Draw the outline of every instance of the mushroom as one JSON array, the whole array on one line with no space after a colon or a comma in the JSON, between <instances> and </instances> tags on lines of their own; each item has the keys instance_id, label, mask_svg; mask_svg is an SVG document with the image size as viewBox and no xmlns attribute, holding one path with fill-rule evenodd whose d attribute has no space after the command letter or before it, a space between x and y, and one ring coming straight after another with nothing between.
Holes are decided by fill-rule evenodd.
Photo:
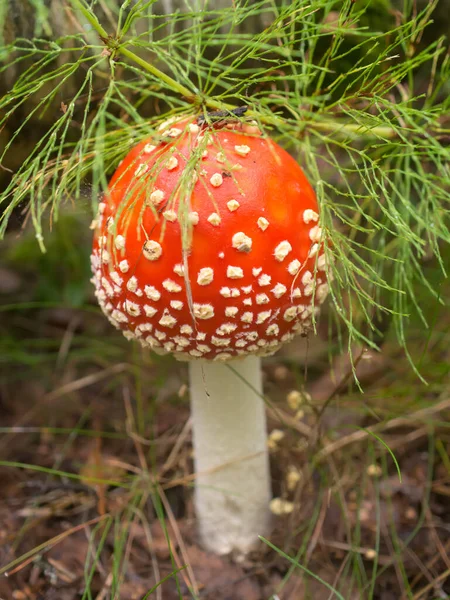
<instances>
[{"instance_id":1,"label":"mushroom","mask_svg":"<svg viewBox=\"0 0 450 600\"><path fill-rule=\"evenodd\" d=\"M98 209L92 255L93 281L100 306L112 324L129 338L159 354L172 354L179 360L189 360L195 470L195 507L203 546L218 554L246 554L269 529L271 489L266 437L266 422L261 379L261 357L271 355L296 335L307 333L327 293L327 271L315 194L297 162L273 140L263 136L254 124L228 123L201 127L190 117L161 126L158 135L137 144L120 164Z\"/></svg>"}]
</instances>

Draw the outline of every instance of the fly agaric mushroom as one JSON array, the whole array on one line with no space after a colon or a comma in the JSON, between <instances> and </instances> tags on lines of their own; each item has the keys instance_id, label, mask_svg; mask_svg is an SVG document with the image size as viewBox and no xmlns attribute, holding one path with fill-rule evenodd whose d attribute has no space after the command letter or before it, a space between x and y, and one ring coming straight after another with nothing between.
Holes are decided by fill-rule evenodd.
<instances>
[{"instance_id":1,"label":"fly agaric mushroom","mask_svg":"<svg viewBox=\"0 0 450 600\"><path fill-rule=\"evenodd\" d=\"M219 126L199 125L191 118L164 124L157 135L136 145L120 164L99 207L92 255L93 279L99 304L111 323L129 338L156 352L173 354L177 359L189 360L195 470L195 506L203 545L219 554L248 552L269 526L271 492L267 452L265 410L262 394L260 357L272 354L297 334L306 334L328 290L317 203L314 193L298 163L276 143L262 135L254 124L226 122Z\"/></svg>"}]
</instances>

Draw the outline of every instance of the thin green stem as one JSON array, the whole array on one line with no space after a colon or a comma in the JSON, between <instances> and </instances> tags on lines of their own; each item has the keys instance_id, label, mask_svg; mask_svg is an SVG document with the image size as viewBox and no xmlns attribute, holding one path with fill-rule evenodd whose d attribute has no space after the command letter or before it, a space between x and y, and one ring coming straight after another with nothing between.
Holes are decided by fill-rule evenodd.
<instances>
[{"instance_id":1,"label":"thin green stem","mask_svg":"<svg viewBox=\"0 0 450 600\"><path fill-rule=\"evenodd\" d=\"M157 68L128 49L124 46L116 45L112 45L112 49L117 52L130 59L138 65L162 81L163 81L176 92L183 96L190 101L196 103L200 99L187 88ZM101 25L93 13L87 8L86 8L81 0L71 0L72 4L80 11L99 35L105 45L111 37Z\"/></svg>"},{"instance_id":2,"label":"thin green stem","mask_svg":"<svg viewBox=\"0 0 450 600\"><path fill-rule=\"evenodd\" d=\"M176 92L183 96L190 101L198 104L200 99L198 95L194 94L187 88L160 70L125 47L121 46L117 48L118 52L130 59L144 69L149 72L162 81L163 81Z\"/></svg>"},{"instance_id":3,"label":"thin green stem","mask_svg":"<svg viewBox=\"0 0 450 600\"><path fill-rule=\"evenodd\" d=\"M105 30L101 25L94 14L85 6L81 0L70 0L75 7L83 13L84 17L88 20L92 27L96 30L100 37L104 40L108 38L108 34Z\"/></svg>"},{"instance_id":4,"label":"thin green stem","mask_svg":"<svg viewBox=\"0 0 450 600\"><path fill-rule=\"evenodd\" d=\"M220 102L212 98L202 98L177 81L124 46L124 45L113 46L114 51L126 57L157 78L165 83L174 91L184 97L190 102L194 104L204 104L210 108L218 110L233 110L234 106L226 103ZM366 127L359 124L341 123L330 121L323 121L321 122L311 122L307 125L316 129L342 133L348 133L362 135L370 135L376 137L394 137L396 134L394 128L380 126ZM82 0L71 0L72 4L76 6L83 14L105 43L111 38L101 25L93 13L83 4ZM275 115L262 117L259 113L251 110L247 113L249 117L259 117L263 123L276 126L281 124L283 120Z\"/></svg>"},{"instance_id":5,"label":"thin green stem","mask_svg":"<svg viewBox=\"0 0 450 600\"><path fill-rule=\"evenodd\" d=\"M321 130L330 131L338 133L352 133L359 136L365 136L370 135L375 137L388 138L396 136L397 134L393 127L385 126L376 126L370 127L359 124L345 123L328 120L323 122L316 121L308 123L308 126Z\"/></svg>"}]
</instances>

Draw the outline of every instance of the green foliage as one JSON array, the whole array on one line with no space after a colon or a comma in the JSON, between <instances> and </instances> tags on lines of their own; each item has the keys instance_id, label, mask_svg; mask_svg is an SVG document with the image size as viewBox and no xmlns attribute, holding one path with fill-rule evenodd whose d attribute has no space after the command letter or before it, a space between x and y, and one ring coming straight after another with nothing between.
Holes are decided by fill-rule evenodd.
<instances>
[{"instance_id":1,"label":"green foliage","mask_svg":"<svg viewBox=\"0 0 450 600\"><path fill-rule=\"evenodd\" d=\"M332 295L337 322L346 325L340 335L342 344L358 339L374 347L380 315L390 314L399 342L406 347L405 320L414 310L428 326L416 296L417 283L428 288L429 298L443 302L440 286L446 275L441 245L449 242L450 158L448 143L449 83L450 67L447 40L440 38L428 45L421 42L431 22L436 2L427 3L419 13L407 1L394 20L388 1L278 0L236 1L223 8L214 8L214 3L186 3L186 9L169 15L156 14L153 1L89 6L84 0L69 0L64 8L71 11L79 30L49 40L18 38L1 50L8 58L0 73L20 68L12 88L0 101L0 127L5 127L19 109L26 112L20 126L10 137L0 157L5 165L17 139L26 136L31 119L51 115L51 124L14 175L0 199L3 204L0 232L5 233L9 217L21 203L26 203L42 250L46 212L57 222L61 205L69 200L78 204L89 197L93 212L112 172L133 143L155 130L156 120L145 117L149 113L159 113L158 119L177 114L249 104L249 114L270 135L294 154L305 168L318 194L328 253L334 256ZM440 274L431 285L424 273L424 260L435 259L440 266Z\"/></svg>"},{"instance_id":2,"label":"green foliage","mask_svg":"<svg viewBox=\"0 0 450 600\"><path fill-rule=\"evenodd\" d=\"M89 265L90 243L88 232L84 230L85 224L84 220L72 215L64 215L58 221L47 236L48 242L47 252L42 254L37 246L35 238L28 233L19 238L6 254L5 258L12 268L16 268L29 278L28 285L35 285L33 297L36 302L58 302L69 307L82 307L86 302L91 291L91 287L89 283L90 271Z\"/></svg>"}]
</instances>

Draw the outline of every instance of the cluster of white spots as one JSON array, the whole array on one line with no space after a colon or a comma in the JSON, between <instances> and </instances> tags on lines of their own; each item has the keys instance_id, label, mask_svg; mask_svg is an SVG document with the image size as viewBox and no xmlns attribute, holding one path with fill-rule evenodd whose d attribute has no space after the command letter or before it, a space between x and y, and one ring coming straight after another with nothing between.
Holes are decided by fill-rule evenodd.
<instances>
[{"instance_id":1,"label":"cluster of white spots","mask_svg":"<svg viewBox=\"0 0 450 600\"><path fill-rule=\"evenodd\" d=\"M230 264L227 268L227 277L231 279L236 279L243 278L244 276L243 269L240 267L234 266L230 266Z\"/></svg>"},{"instance_id":2,"label":"cluster of white spots","mask_svg":"<svg viewBox=\"0 0 450 600\"><path fill-rule=\"evenodd\" d=\"M221 222L221 219L219 215L215 212L214 212L212 213L211 213L207 219L207 220L210 224L214 226L218 226Z\"/></svg>"},{"instance_id":3,"label":"cluster of white spots","mask_svg":"<svg viewBox=\"0 0 450 600\"><path fill-rule=\"evenodd\" d=\"M189 222L193 225L197 225L199 221L199 216L198 212L194 211L191 211L188 216L188 218Z\"/></svg>"},{"instance_id":4,"label":"cluster of white spots","mask_svg":"<svg viewBox=\"0 0 450 600\"><path fill-rule=\"evenodd\" d=\"M216 346L219 347L225 347L230 345L231 341L229 338L220 338L213 336L211 338L211 343Z\"/></svg>"},{"instance_id":5,"label":"cluster of white spots","mask_svg":"<svg viewBox=\"0 0 450 600\"><path fill-rule=\"evenodd\" d=\"M146 259L152 261L159 259L162 254L162 248L158 241L152 240L147 240L143 246L143 254Z\"/></svg>"},{"instance_id":6,"label":"cluster of white spots","mask_svg":"<svg viewBox=\"0 0 450 600\"><path fill-rule=\"evenodd\" d=\"M304 288L304 295L308 297L312 295L314 290L315 284L312 273L310 271L306 271L303 275L302 278L302 282L305 287Z\"/></svg>"},{"instance_id":7,"label":"cluster of white spots","mask_svg":"<svg viewBox=\"0 0 450 600\"><path fill-rule=\"evenodd\" d=\"M182 287L174 281L170 279L167 279L162 282L162 286L169 292L174 293L180 292L182 289Z\"/></svg>"},{"instance_id":8,"label":"cluster of white spots","mask_svg":"<svg viewBox=\"0 0 450 600\"><path fill-rule=\"evenodd\" d=\"M310 229L309 233L309 237L312 242L319 242L322 236L322 228L318 226L315 226Z\"/></svg>"},{"instance_id":9,"label":"cluster of white spots","mask_svg":"<svg viewBox=\"0 0 450 600\"><path fill-rule=\"evenodd\" d=\"M203 356L203 352L200 351L196 349L193 349L189 351L189 354L192 356L197 357L199 358Z\"/></svg>"},{"instance_id":10,"label":"cluster of white spots","mask_svg":"<svg viewBox=\"0 0 450 600\"><path fill-rule=\"evenodd\" d=\"M293 276L297 274L301 266L300 260L296 259L292 261L289 264L287 269L289 273Z\"/></svg>"},{"instance_id":11,"label":"cluster of white spots","mask_svg":"<svg viewBox=\"0 0 450 600\"><path fill-rule=\"evenodd\" d=\"M183 302L179 300L172 300L170 301L170 305L173 309L177 310L181 310L183 307Z\"/></svg>"},{"instance_id":12,"label":"cluster of white spots","mask_svg":"<svg viewBox=\"0 0 450 600\"><path fill-rule=\"evenodd\" d=\"M245 145L238 145L234 146L234 149L237 154L244 157L248 155L251 150L251 149L249 146Z\"/></svg>"},{"instance_id":13,"label":"cluster of white spots","mask_svg":"<svg viewBox=\"0 0 450 600\"><path fill-rule=\"evenodd\" d=\"M115 237L114 244L117 250L121 250L125 248L125 237L121 235L118 235Z\"/></svg>"},{"instance_id":14,"label":"cluster of white spots","mask_svg":"<svg viewBox=\"0 0 450 600\"><path fill-rule=\"evenodd\" d=\"M169 310L165 310L162 317L161 318L158 322L161 326L171 328L173 328L177 322L176 318L171 315L168 311Z\"/></svg>"},{"instance_id":15,"label":"cluster of white spots","mask_svg":"<svg viewBox=\"0 0 450 600\"><path fill-rule=\"evenodd\" d=\"M117 309L114 309L112 312L111 317L119 323L128 323L129 319L128 318L124 313Z\"/></svg>"},{"instance_id":16,"label":"cluster of white spots","mask_svg":"<svg viewBox=\"0 0 450 600\"><path fill-rule=\"evenodd\" d=\"M197 278L197 283L202 286L204 286L208 285L213 281L214 277L214 270L209 267L205 267L200 269Z\"/></svg>"},{"instance_id":17,"label":"cluster of white spots","mask_svg":"<svg viewBox=\"0 0 450 600\"><path fill-rule=\"evenodd\" d=\"M269 297L264 293L260 294L257 294L256 297L256 304L261 305L261 304L265 304L269 302Z\"/></svg>"},{"instance_id":18,"label":"cluster of white spots","mask_svg":"<svg viewBox=\"0 0 450 600\"><path fill-rule=\"evenodd\" d=\"M156 149L156 146L151 144L152 143L148 143L144 146L143 151L143 152L147 154L150 153Z\"/></svg>"},{"instance_id":19,"label":"cluster of white spots","mask_svg":"<svg viewBox=\"0 0 450 600\"><path fill-rule=\"evenodd\" d=\"M287 290L286 286L280 283L277 283L271 291L277 299L284 295L285 294Z\"/></svg>"},{"instance_id":20,"label":"cluster of white spots","mask_svg":"<svg viewBox=\"0 0 450 600\"><path fill-rule=\"evenodd\" d=\"M241 317L241 321L245 323L252 323L253 319L253 312L244 312Z\"/></svg>"},{"instance_id":21,"label":"cluster of white spots","mask_svg":"<svg viewBox=\"0 0 450 600\"><path fill-rule=\"evenodd\" d=\"M149 323L142 323L144 324L139 324L135 329L135 335L138 337L142 336L144 332L148 332L152 331L153 327L153 324Z\"/></svg>"},{"instance_id":22,"label":"cluster of white spots","mask_svg":"<svg viewBox=\"0 0 450 600\"><path fill-rule=\"evenodd\" d=\"M111 271L110 273L110 277L113 282L118 286L121 286L123 282L123 278L121 278L119 274L115 271Z\"/></svg>"},{"instance_id":23,"label":"cluster of white spots","mask_svg":"<svg viewBox=\"0 0 450 600\"><path fill-rule=\"evenodd\" d=\"M178 165L179 164L178 161L177 157L173 156L171 156L167 161L165 167L170 171L175 169Z\"/></svg>"},{"instance_id":24,"label":"cluster of white spots","mask_svg":"<svg viewBox=\"0 0 450 600\"><path fill-rule=\"evenodd\" d=\"M125 309L129 315L134 316L139 316L141 312L140 307L138 304L133 302L129 300L125 300Z\"/></svg>"},{"instance_id":25,"label":"cluster of white spots","mask_svg":"<svg viewBox=\"0 0 450 600\"><path fill-rule=\"evenodd\" d=\"M322 304L327 296L329 291L329 287L327 283L323 283L317 287L316 296L318 300L319 303Z\"/></svg>"},{"instance_id":26,"label":"cluster of white spots","mask_svg":"<svg viewBox=\"0 0 450 600\"><path fill-rule=\"evenodd\" d=\"M155 189L149 196L149 200L152 205L157 206L164 200L165 196L165 192L159 189Z\"/></svg>"},{"instance_id":27,"label":"cluster of white spots","mask_svg":"<svg viewBox=\"0 0 450 600\"><path fill-rule=\"evenodd\" d=\"M194 317L201 319L211 319L214 315L214 307L210 304L206 304L194 303L193 307Z\"/></svg>"},{"instance_id":28,"label":"cluster of white spots","mask_svg":"<svg viewBox=\"0 0 450 600\"><path fill-rule=\"evenodd\" d=\"M195 134L197 134L199 131L199 126L197 124L193 123L192 122L189 126L189 129L190 133Z\"/></svg>"},{"instance_id":29,"label":"cluster of white spots","mask_svg":"<svg viewBox=\"0 0 450 600\"><path fill-rule=\"evenodd\" d=\"M144 304L143 308L146 316L149 317L154 317L158 311L157 310L157 309L152 306L147 305L149 304Z\"/></svg>"},{"instance_id":30,"label":"cluster of white spots","mask_svg":"<svg viewBox=\"0 0 450 600\"><path fill-rule=\"evenodd\" d=\"M180 327L180 331L181 333L186 335L190 335L193 333L193 329L190 325L186 324L185 324Z\"/></svg>"},{"instance_id":31,"label":"cluster of white spots","mask_svg":"<svg viewBox=\"0 0 450 600\"><path fill-rule=\"evenodd\" d=\"M312 283L313 281L313 276L311 272L306 270L302 277L302 280L301 280L304 286L306 286Z\"/></svg>"},{"instance_id":32,"label":"cluster of white spots","mask_svg":"<svg viewBox=\"0 0 450 600\"><path fill-rule=\"evenodd\" d=\"M252 274L256 277L258 277L262 271L262 267L258 267L260 268L253 268L252 270Z\"/></svg>"},{"instance_id":33,"label":"cluster of white spots","mask_svg":"<svg viewBox=\"0 0 450 600\"><path fill-rule=\"evenodd\" d=\"M98 299L100 304L102 305L106 299L106 293L104 289L99 289L95 291L95 295Z\"/></svg>"},{"instance_id":34,"label":"cluster of white spots","mask_svg":"<svg viewBox=\"0 0 450 600\"><path fill-rule=\"evenodd\" d=\"M166 135L172 138L175 138L181 135L182 131L181 129L174 127L170 129L164 132L163 131L163 135Z\"/></svg>"},{"instance_id":35,"label":"cluster of white spots","mask_svg":"<svg viewBox=\"0 0 450 600\"><path fill-rule=\"evenodd\" d=\"M279 326L276 324L272 324L268 326L266 330L266 335L273 336L277 336L279 333Z\"/></svg>"},{"instance_id":36,"label":"cluster of white spots","mask_svg":"<svg viewBox=\"0 0 450 600\"><path fill-rule=\"evenodd\" d=\"M168 210L163 212L163 216L166 220L171 222L175 222L177 218L177 213L173 210L169 209L171 210Z\"/></svg>"},{"instance_id":37,"label":"cluster of white spots","mask_svg":"<svg viewBox=\"0 0 450 600\"><path fill-rule=\"evenodd\" d=\"M137 177L139 177L145 174L149 169L150 168L148 164L143 163L139 165L138 166L135 170L134 175Z\"/></svg>"},{"instance_id":38,"label":"cluster of white spots","mask_svg":"<svg viewBox=\"0 0 450 600\"><path fill-rule=\"evenodd\" d=\"M326 271L328 266L328 262L326 257L325 254L323 254L319 256L317 260L317 266L318 270L325 271Z\"/></svg>"},{"instance_id":39,"label":"cluster of white spots","mask_svg":"<svg viewBox=\"0 0 450 600\"><path fill-rule=\"evenodd\" d=\"M237 329L237 325L233 323L223 323L216 331L217 335L224 336L224 335L228 335L230 334Z\"/></svg>"},{"instance_id":40,"label":"cluster of white spots","mask_svg":"<svg viewBox=\"0 0 450 600\"><path fill-rule=\"evenodd\" d=\"M216 154L216 158L217 162L222 163L224 163L226 161L226 157L224 153L223 152L219 152Z\"/></svg>"},{"instance_id":41,"label":"cluster of white spots","mask_svg":"<svg viewBox=\"0 0 450 600\"><path fill-rule=\"evenodd\" d=\"M307 285L304 289L304 295L307 297L311 296L313 294L315 286L315 282L313 280L313 282Z\"/></svg>"},{"instance_id":42,"label":"cluster of white spots","mask_svg":"<svg viewBox=\"0 0 450 600\"><path fill-rule=\"evenodd\" d=\"M263 231L265 231L269 225L269 221L265 218L263 217L259 217L257 221L257 224L259 228Z\"/></svg>"},{"instance_id":43,"label":"cluster of white spots","mask_svg":"<svg viewBox=\"0 0 450 600\"><path fill-rule=\"evenodd\" d=\"M281 341L284 342L288 342L293 340L295 336L291 333L286 333L281 337Z\"/></svg>"},{"instance_id":44,"label":"cluster of white spots","mask_svg":"<svg viewBox=\"0 0 450 600\"><path fill-rule=\"evenodd\" d=\"M219 187L221 186L223 182L223 178L221 174L219 173L215 173L211 176L210 181L211 185L215 187Z\"/></svg>"},{"instance_id":45,"label":"cluster of white spots","mask_svg":"<svg viewBox=\"0 0 450 600\"><path fill-rule=\"evenodd\" d=\"M104 277L101 278L101 283L107 295L111 297L114 295L114 291L111 285L108 280Z\"/></svg>"},{"instance_id":46,"label":"cluster of white spots","mask_svg":"<svg viewBox=\"0 0 450 600\"><path fill-rule=\"evenodd\" d=\"M128 290L135 293L137 291L138 287L138 281L136 277L134 276L132 276L128 281L126 286Z\"/></svg>"},{"instance_id":47,"label":"cluster of white spots","mask_svg":"<svg viewBox=\"0 0 450 600\"><path fill-rule=\"evenodd\" d=\"M161 295L159 291L153 286L151 286L145 285L144 290L145 293L148 298L154 301L158 301L161 297Z\"/></svg>"},{"instance_id":48,"label":"cluster of white spots","mask_svg":"<svg viewBox=\"0 0 450 600\"><path fill-rule=\"evenodd\" d=\"M291 306L284 311L283 317L285 321L289 322L295 319L295 318L297 314L297 307L295 306Z\"/></svg>"},{"instance_id":49,"label":"cluster of white spots","mask_svg":"<svg viewBox=\"0 0 450 600\"><path fill-rule=\"evenodd\" d=\"M184 267L182 264L178 263L173 268L174 273L180 276L184 276Z\"/></svg>"},{"instance_id":50,"label":"cluster of white spots","mask_svg":"<svg viewBox=\"0 0 450 600\"><path fill-rule=\"evenodd\" d=\"M312 220L312 222L317 222L319 217L318 213L311 209L306 209L303 213L303 220L305 224L309 224Z\"/></svg>"},{"instance_id":51,"label":"cluster of white spots","mask_svg":"<svg viewBox=\"0 0 450 600\"><path fill-rule=\"evenodd\" d=\"M240 348L241 348L247 345L249 341L242 339L235 341L235 347Z\"/></svg>"},{"instance_id":52,"label":"cluster of white spots","mask_svg":"<svg viewBox=\"0 0 450 600\"><path fill-rule=\"evenodd\" d=\"M290 243L286 240L284 240L277 245L274 252L275 259L281 263L292 250L292 247Z\"/></svg>"},{"instance_id":53,"label":"cluster of white spots","mask_svg":"<svg viewBox=\"0 0 450 600\"><path fill-rule=\"evenodd\" d=\"M229 306L225 308L225 315L232 318L236 316L239 310L238 307L234 306Z\"/></svg>"},{"instance_id":54,"label":"cluster of white spots","mask_svg":"<svg viewBox=\"0 0 450 600\"><path fill-rule=\"evenodd\" d=\"M230 212L232 212L236 211L239 207L240 205L238 201L234 199L232 199L227 202L227 207Z\"/></svg>"},{"instance_id":55,"label":"cluster of white spots","mask_svg":"<svg viewBox=\"0 0 450 600\"><path fill-rule=\"evenodd\" d=\"M258 312L256 323L259 324L260 324L264 322L271 316L272 312L271 310L266 310L268 311L263 311L259 313Z\"/></svg>"},{"instance_id":56,"label":"cluster of white spots","mask_svg":"<svg viewBox=\"0 0 450 600\"><path fill-rule=\"evenodd\" d=\"M267 274L262 274L258 279L258 284L262 287L270 285L271 281L271 276Z\"/></svg>"},{"instance_id":57,"label":"cluster of white spots","mask_svg":"<svg viewBox=\"0 0 450 600\"><path fill-rule=\"evenodd\" d=\"M178 335L172 338L175 343L182 348L184 348L190 345L190 340L182 336L178 336Z\"/></svg>"},{"instance_id":58,"label":"cluster of white spots","mask_svg":"<svg viewBox=\"0 0 450 600\"><path fill-rule=\"evenodd\" d=\"M243 252L247 253L251 251L252 245L252 238L251 238L242 232L238 232L232 236L232 244L233 248L236 248L239 252Z\"/></svg>"}]
</instances>

